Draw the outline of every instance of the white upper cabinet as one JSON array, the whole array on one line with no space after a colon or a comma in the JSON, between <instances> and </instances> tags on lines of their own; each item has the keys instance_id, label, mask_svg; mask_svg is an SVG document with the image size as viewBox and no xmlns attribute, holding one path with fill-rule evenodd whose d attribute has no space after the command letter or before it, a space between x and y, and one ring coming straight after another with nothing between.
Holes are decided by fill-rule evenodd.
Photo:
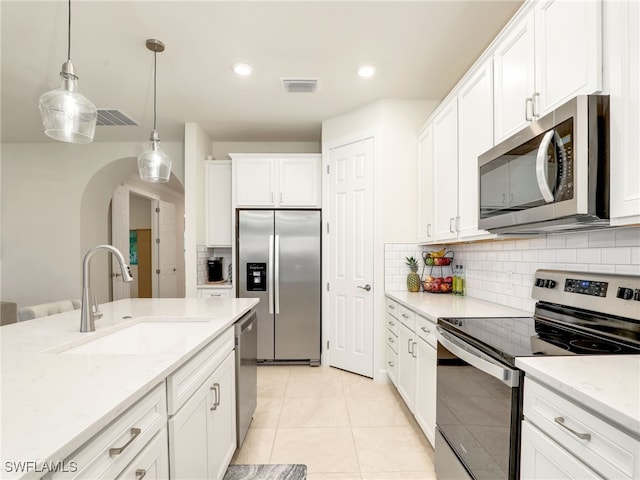
<instances>
[{"instance_id":1,"label":"white upper cabinet","mask_svg":"<svg viewBox=\"0 0 640 480\"><path fill-rule=\"evenodd\" d=\"M494 80L495 144L513 134L526 125L532 118L532 98L534 91L534 16L530 14L515 25L500 42L494 54Z\"/></svg>"},{"instance_id":2,"label":"white upper cabinet","mask_svg":"<svg viewBox=\"0 0 640 480\"><path fill-rule=\"evenodd\" d=\"M239 207L290 207L315 208L320 206L320 154L232 154L234 169L234 178L236 197L235 205Z\"/></svg>"},{"instance_id":3,"label":"white upper cabinet","mask_svg":"<svg viewBox=\"0 0 640 480\"><path fill-rule=\"evenodd\" d=\"M610 137L611 179L610 216L612 225L627 225L640 223L640 118L640 3L636 0L606 2L606 23L605 51L608 59L606 72L610 97Z\"/></svg>"},{"instance_id":4,"label":"white upper cabinet","mask_svg":"<svg viewBox=\"0 0 640 480\"><path fill-rule=\"evenodd\" d=\"M205 161L206 178L205 185L206 206L205 210L206 222L206 242L207 246L216 247L230 247L232 243L232 221L231 192L232 180L231 161L227 160L221 161Z\"/></svg>"},{"instance_id":5,"label":"white upper cabinet","mask_svg":"<svg viewBox=\"0 0 640 480\"><path fill-rule=\"evenodd\" d=\"M458 237L463 238L483 238L491 236L487 231L478 230L479 202L478 157L493 146L493 88L491 59L489 59L477 72L464 81L459 88L458 99L458 211L459 219L457 223Z\"/></svg>"},{"instance_id":6,"label":"white upper cabinet","mask_svg":"<svg viewBox=\"0 0 640 480\"><path fill-rule=\"evenodd\" d=\"M457 100L455 96L447 100L445 105L440 109L433 121L434 166L433 171L434 221L434 235L436 242L457 239L458 201L457 179L458 175L458 135L457 112Z\"/></svg>"},{"instance_id":7,"label":"white upper cabinet","mask_svg":"<svg viewBox=\"0 0 640 480\"><path fill-rule=\"evenodd\" d=\"M433 233L433 190L431 187L433 183L433 129L431 124L428 124L421 133L418 140L418 243L426 243L434 240Z\"/></svg>"},{"instance_id":8,"label":"white upper cabinet","mask_svg":"<svg viewBox=\"0 0 640 480\"><path fill-rule=\"evenodd\" d=\"M576 95L594 93L602 90L602 5L600 1L543 0L536 3L532 11L512 25L497 45L494 54L495 143L500 142L516 132L530 121L537 119Z\"/></svg>"},{"instance_id":9,"label":"white upper cabinet","mask_svg":"<svg viewBox=\"0 0 640 480\"><path fill-rule=\"evenodd\" d=\"M278 202L281 207L299 206L319 206L319 156L314 155L310 157L292 158L281 158L279 161L279 195Z\"/></svg>"},{"instance_id":10,"label":"white upper cabinet","mask_svg":"<svg viewBox=\"0 0 640 480\"><path fill-rule=\"evenodd\" d=\"M234 155L232 155L235 172L233 176L236 187L236 205L241 206L265 206L274 207L276 199L276 180L275 171L276 158L262 157L249 157L243 156L238 158Z\"/></svg>"}]
</instances>

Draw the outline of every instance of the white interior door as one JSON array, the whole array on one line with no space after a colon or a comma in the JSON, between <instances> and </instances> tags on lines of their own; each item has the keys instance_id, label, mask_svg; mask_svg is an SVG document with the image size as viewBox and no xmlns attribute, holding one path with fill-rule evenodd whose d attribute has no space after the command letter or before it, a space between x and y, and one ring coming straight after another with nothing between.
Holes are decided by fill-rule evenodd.
<instances>
[{"instance_id":1,"label":"white interior door","mask_svg":"<svg viewBox=\"0 0 640 480\"><path fill-rule=\"evenodd\" d=\"M177 230L175 212L175 204L159 200L159 235L158 254L159 264L158 285L159 297L164 298L173 298L177 297L177 266L176 262L177 252Z\"/></svg>"},{"instance_id":2,"label":"white interior door","mask_svg":"<svg viewBox=\"0 0 640 480\"><path fill-rule=\"evenodd\" d=\"M373 333L374 329L373 260L373 186L374 164L374 139L369 139L331 149L329 155L330 172L329 176L329 278L330 288L328 293L329 349L329 365L373 378Z\"/></svg>"},{"instance_id":3,"label":"white interior door","mask_svg":"<svg viewBox=\"0 0 640 480\"><path fill-rule=\"evenodd\" d=\"M130 254L129 245L129 188L123 185L121 185L116 188L112 198L112 233L111 244L122 253L127 263L129 263ZM120 267L114 256L110 254L112 265L112 283L113 301L130 297L130 283L123 283L120 271Z\"/></svg>"}]
</instances>

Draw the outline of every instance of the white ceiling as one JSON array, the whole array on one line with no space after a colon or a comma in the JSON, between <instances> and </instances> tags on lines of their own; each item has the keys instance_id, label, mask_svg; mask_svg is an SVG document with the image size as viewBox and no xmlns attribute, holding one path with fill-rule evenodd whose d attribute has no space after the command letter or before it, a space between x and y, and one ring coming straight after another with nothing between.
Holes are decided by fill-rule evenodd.
<instances>
[{"instance_id":1,"label":"white ceiling","mask_svg":"<svg viewBox=\"0 0 640 480\"><path fill-rule=\"evenodd\" d=\"M99 108L117 108L139 123L139 127L97 127L95 141L146 141L152 126L153 114L152 75L153 55L145 46L146 38L157 38L166 43L166 51L158 55L158 129L162 141L182 141L185 122L197 122L214 141L319 141L322 120L382 98L415 99L442 99L460 77L466 71L521 4L523 0L359 1L149 1L73 0L72 5L72 33L71 58L79 76L79 90ZM3 142L48 142L42 131L37 104L40 94L58 86L60 66L66 59L67 1L0 1L1 28L1 138ZM319 78L320 88L316 94L284 94L280 85L280 77ZM250 78L236 78L229 65L240 60L252 64L256 70ZM354 70L364 62L377 66L377 76L366 80L357 77Z\"/></svg>"}]
</instances>

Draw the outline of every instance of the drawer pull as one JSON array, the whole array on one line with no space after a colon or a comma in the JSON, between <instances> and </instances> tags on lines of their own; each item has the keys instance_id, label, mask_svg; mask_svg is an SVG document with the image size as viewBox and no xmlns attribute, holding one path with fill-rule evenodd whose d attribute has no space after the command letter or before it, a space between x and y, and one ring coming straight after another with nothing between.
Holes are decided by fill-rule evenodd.
<instances>
[{"instance_id":1,"label":"drawer pull","mask_svg":"<svg viewBox=\"0 0 640 480\"><path fill-rule=\"evenodd\" d=\"M565 417L555 417L554 420L555 422L582 440L585 440L590 441L591 439L591 435L587 433L581 433L576 431L564 424L565 419L563 418Z\"/></svg>"},{"instance_id":2,"label":"drawer pull","mask_svg":"<svg viewBox=\"0 0 640 480\"><path fill-rule=\"evenodd\" d=\"M389 361L388 364L390 367L394 367L394 366L393 362Z\"/></svg>"},{"instance_id":3,"label":"drawer pull","mask_svg":"<svg viewBox=\"0 0 640 480\"><path fill-rule=\"evenodd\" d=\"M421 330L427 334L430 334L431 332L431 330L430 330L425 327L421 327Z\"/></svg>"},{"instance_id":4,"label":"drawer pull","mask_svg":"<svg viewBox=\"0 0 640 480\"><path fill-rule=\"evenodd\" d=\"M388 325L393 326L391 327L395 326L395 323L391 321L388 321Z\"/></svg>"},{"instance_id":5,"label":"drawer pull","mask_svg":"<svg viewBox=\"0 0 640 480\"><path fill-rule=\"evenodd\" d=\"M112 448L109 449L109 455L112 456L118 455L122 453L140 434L142 429L138 428L131 428L130 431L131 437L122 447Z\"/></svg>"},{"instance_id":6,"label":"drawer pull","mask_svg":"<svg viewBox=\"0 0 640 480\"><path fill-rule=\"evenodd\" d=\"M136 480L142 480L146 475L147 471L144 469L136 469L135 472Z\"/></svg>"},{"instance_id":7,"label":"drawer pull","mask_svg":"<svg viewBox=\"0 0 640 480\"><path fill-rule=\"evenodd\" d=\"M392 337L388 337L388 339L390 343L394 343L394 339Z\"/></svg>"},{"instance_id":8,"label":"drawer pull","mask_svg":"<svg viewBox=\"0 0 640 480\"><path fill-rule=\"evenodd\" d=\"M407 314L403 313L402 316L403 318L408 319L409 317Z\"/></svg>"},{"instance_id":9,"label":"drawer pull","mask_svg":"<svg viewBox=\"0 0 640 480\"><path fill-rule=\"evenodd\" d=\"M395 308L395 306L393 305L388 305L388 308L392 310L396 309Z\"/></svg>"}]
</instances>

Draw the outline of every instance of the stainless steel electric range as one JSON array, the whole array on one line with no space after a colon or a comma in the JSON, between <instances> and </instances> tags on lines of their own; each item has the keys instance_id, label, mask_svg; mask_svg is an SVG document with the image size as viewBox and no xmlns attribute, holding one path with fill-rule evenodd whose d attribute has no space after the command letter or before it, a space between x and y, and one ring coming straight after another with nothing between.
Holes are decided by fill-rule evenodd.
<instances>
[{"instance_id":1,"label":"stainless steel electric range","mask_svg":"<svg viewBox=\"0 0 640 480\"><path fill-rule=\"evenodd\" d=\"M533 317L492 318L439 318L437 330L438 339L437 394L435 465L439 480L468 479L514 480L519 478L520 424L522 412L523 373L515 367L515 359L519 357L559 355L640 354L640 277L546 270L537 270L531 295L537 301Z\"/></svg>"}]
</instances>

